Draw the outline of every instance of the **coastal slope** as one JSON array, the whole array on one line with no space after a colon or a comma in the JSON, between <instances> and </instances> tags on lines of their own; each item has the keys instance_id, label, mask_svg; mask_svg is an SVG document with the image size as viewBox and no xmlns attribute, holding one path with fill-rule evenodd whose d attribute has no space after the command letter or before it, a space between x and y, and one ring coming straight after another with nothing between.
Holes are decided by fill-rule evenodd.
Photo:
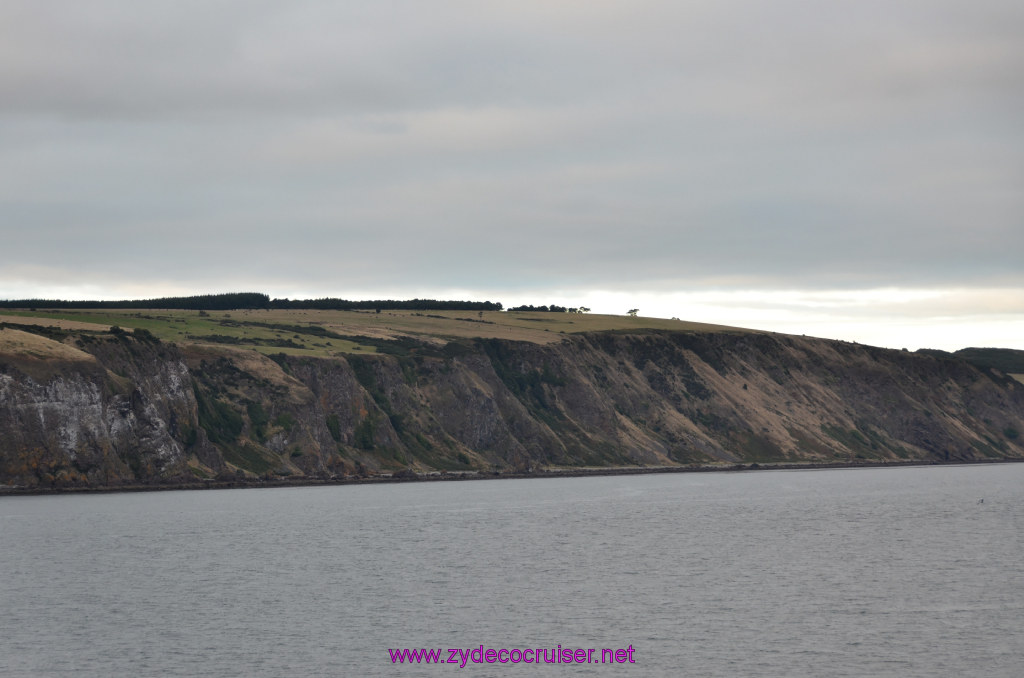
<instances>
[{"instance_id":1,"label":"coastal slope","mask_svg":"<svg viewBox=\"0 0 1024 678\"><path fill-rule=\"evenodd\" d=\"M544 343L476 336L396 342L387 352L318 356L261 353L236 346L162 341L148 332L53 330L39 334L9 327L0 331L0 484L30 488L190 483L216 479L335 478L404 472L532 472L548 468L682 466L698 464L992 460L1024 457L1024 384L995 369L979 367L954 357L890 350L837 341L754 332L641 329L564 334Z\"/></svg>"}]
</instances>

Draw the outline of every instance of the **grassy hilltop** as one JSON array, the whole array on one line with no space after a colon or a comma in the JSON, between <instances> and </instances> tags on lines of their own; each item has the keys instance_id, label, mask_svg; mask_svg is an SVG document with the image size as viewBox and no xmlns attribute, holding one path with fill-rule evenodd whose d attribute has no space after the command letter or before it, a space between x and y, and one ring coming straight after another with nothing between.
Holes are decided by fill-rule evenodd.
<instances>
[{"instance_id":1,"label":"grassy hilltop","mask_svg":"<svg viewBox=\"0 0 1024 678\"><path fill-rule=\"evenodd\" d=\"M725 326L654 318L576 313L477 311L351 310L246 309L218 311L107 309L0 310L0 322L12 325L49 326L65 330L107 332L114 326L127 330L143 330L162 340L178 343L231 345L270 354L282 353L322 357L335 355L401 351L409 343L423 343L441 346L455 339L493 338L546 344L557 341L565 334L611 330L750 331Z\"/></svg>"}]
</instances>

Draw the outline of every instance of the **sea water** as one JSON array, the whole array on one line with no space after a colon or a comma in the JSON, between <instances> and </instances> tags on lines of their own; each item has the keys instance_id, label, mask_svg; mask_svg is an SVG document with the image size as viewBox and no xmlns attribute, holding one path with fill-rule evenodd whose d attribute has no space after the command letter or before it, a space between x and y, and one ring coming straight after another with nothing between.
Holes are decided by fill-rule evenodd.
<instances>
[{"instance_id":1,"label":"sea water","mask_svg":"<svg viewBox=\"0 0 1024 678\"><path fill-rule=\"evenodd\" d=\"M0 676L765 676L818 678L822 676L1021 676L1024 655L1024 464L848 470L776 471L421 483L295 488L12 497L0 498ZM440 649L441 664L394 662L398 650ZM564 650L594 649L591 663L544 663L545 649L552 660ZM599 661L602 650L626 650L633 661ZM504 660L485 661L485 651L505 649Z\"/></svg>"}]
</instances>

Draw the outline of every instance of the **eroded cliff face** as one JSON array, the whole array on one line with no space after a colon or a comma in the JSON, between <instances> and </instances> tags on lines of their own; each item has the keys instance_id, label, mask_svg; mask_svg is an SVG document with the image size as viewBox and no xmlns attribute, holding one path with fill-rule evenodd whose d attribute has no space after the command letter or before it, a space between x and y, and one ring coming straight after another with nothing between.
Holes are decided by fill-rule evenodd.
<instances>
[{"instance_id":1,"label":"eroded cliff face","mask_svg":"<svg viewBox=\"0 0 1024 678\"><path fill-rule=\"evenodd\" d=\"M93 341L79 349L34 336L31 350L0 355L0 483L29 486L102 485L140 479L177 476L186 472L188 454L177 427L197 418L189 371L177 350L170 346L131 339Z\"/></svg>"},{"instance_id":2,"label":"eroded cliff face","mask_svg":"<svg viewBox=\"0 0 1024 678\"><path fill-rule=\"evenodd\" d=\"M205 478L363 475L401 470L527 470L555 466L673 465L714 462L941 460L1024 457L1024 386L1007 376L958 361L839 342L768 334L650 333L573 335L552 344L481 340L408 350L405 355L372 355L314 359L213 347L178 347L128 336L31 341L54 344L0 354L0 483L27 486L172 482Z\"/></svg>"}]
</instances>

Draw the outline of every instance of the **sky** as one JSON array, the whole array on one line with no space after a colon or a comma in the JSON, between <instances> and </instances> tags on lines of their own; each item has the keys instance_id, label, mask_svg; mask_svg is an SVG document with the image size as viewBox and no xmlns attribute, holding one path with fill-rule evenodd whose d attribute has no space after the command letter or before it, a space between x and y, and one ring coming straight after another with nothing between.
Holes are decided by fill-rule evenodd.
<instances>
[{"instance_id":1,"label":"sky","mask_svg":"<svg viewBox=\"0 0 1024 678\"><path fill-rule=\"evenodd\" d=\"M828 337L895 348L1024 347L1024 4L1017 0L730 0L380 0L375 2L234 0L0 0L0 298L118 299L254 290L288 298L452 298L589 307L595 312L640 314Z\"/></svg>"}]
</instances>

